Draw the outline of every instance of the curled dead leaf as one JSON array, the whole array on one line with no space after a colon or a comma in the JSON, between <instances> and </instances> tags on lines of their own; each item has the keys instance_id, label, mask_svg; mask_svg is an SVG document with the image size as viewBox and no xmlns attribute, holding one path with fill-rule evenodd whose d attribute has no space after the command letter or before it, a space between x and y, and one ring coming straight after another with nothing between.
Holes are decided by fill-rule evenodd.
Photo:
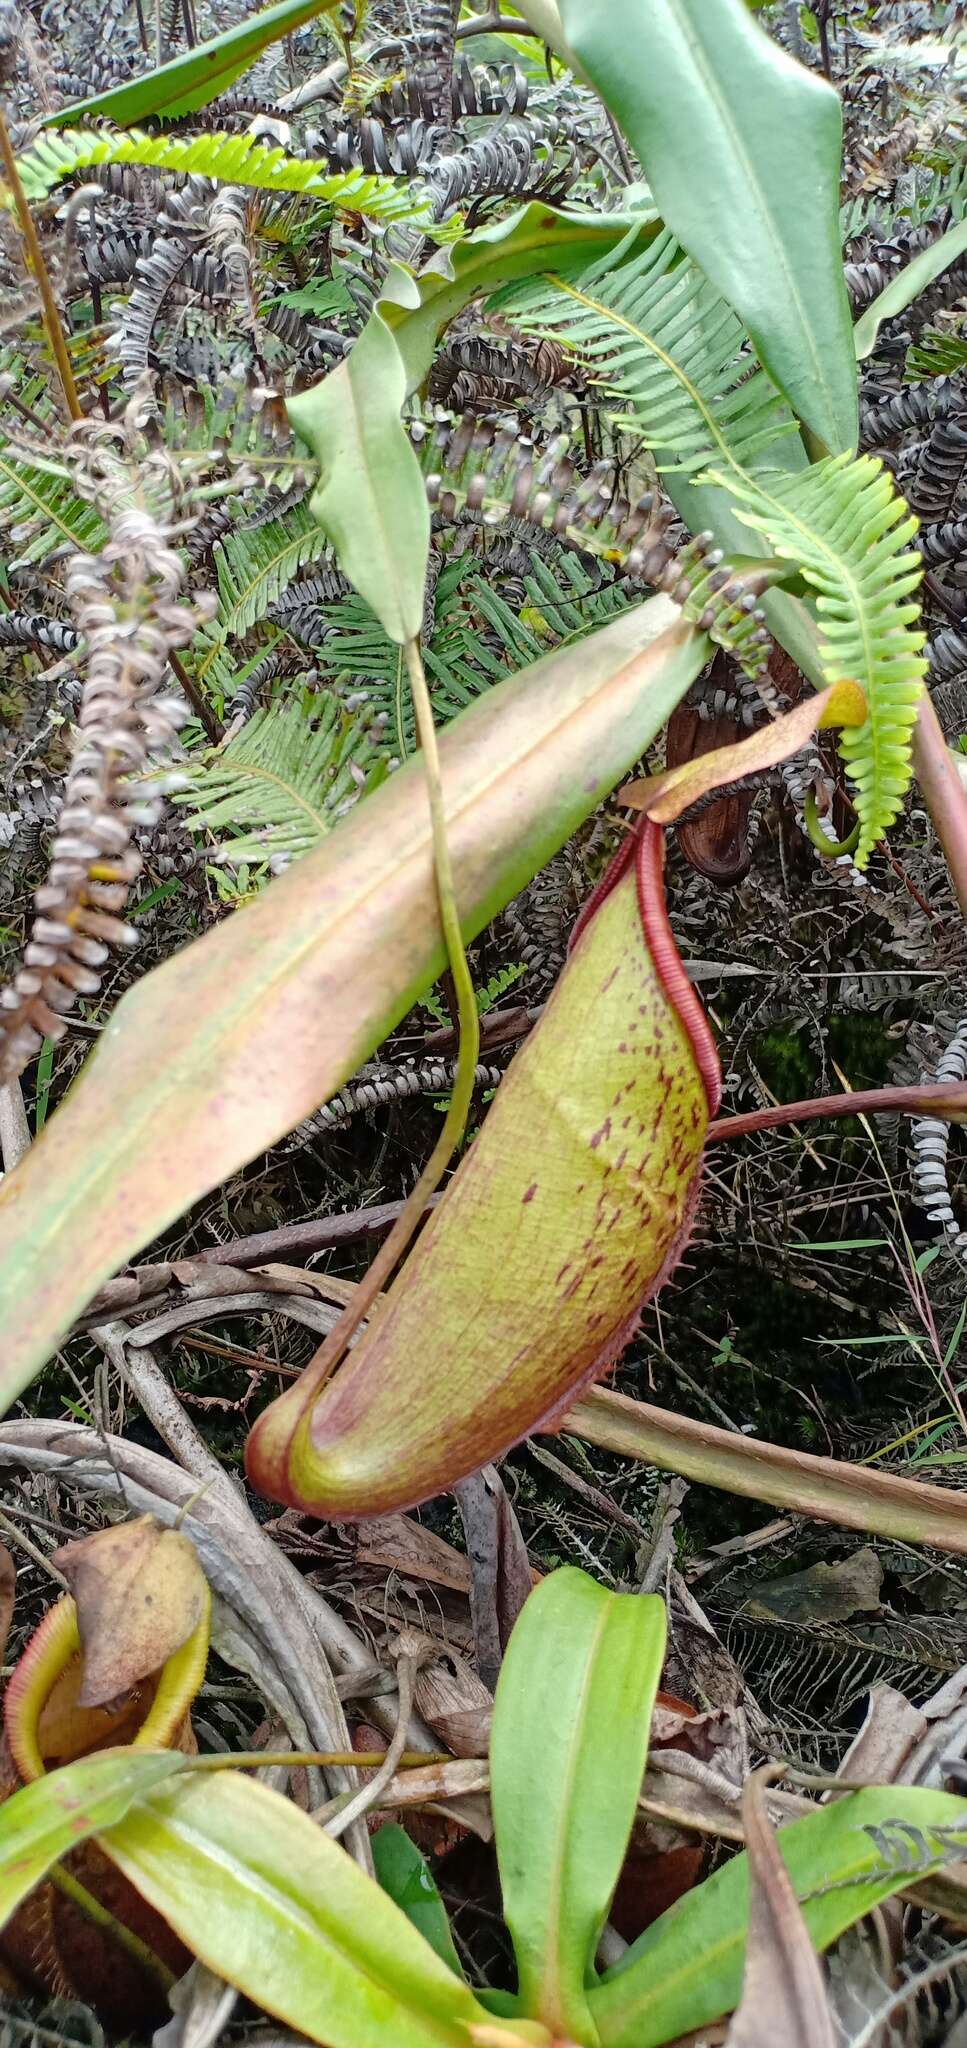
<instances>
[{"instance_id":1,"label":"curled dead leaf","mask_svg":"<svg viewBox=\"0 0 967 2048\"><path fill-rule=\"evenodd\" d=\"M77 1701L85 1708L111 1700L162 1667L197 1629L208 1608L209 1591L193 1545L181 1531L164 1528L151 1514L101 1530L56 1552L55 1560L66 1577L76 1604L85 1673Z\"/></svg>"},{"instance_id":2,"label":"curled dead leaf","mask_svg":"<svg viewBox=\"0 0 967 2048\"><path fill-rule=\"evenodd\" d=\"M687 760L652 777L629 784L619 794L619 800L643 812L658 823L671 823L697 799L736 779L765 770L794 754L818 730L832 725L853 726L862 723L866 713L865 699L857 684L845 679L800 702L791 710L739 741Z\"/></svg>"},{"instance_id":3,"label":"curled dead leaf","mask_svg":"<svg viewBox=\"0 0 967 2048\"><path fill-rule=\"evenodd\" d=\"M825 1990L823 1968L812 1944L793 1886L766 1812L764 1794L770 1770L751 1774L743 1792L742 1815L749 1860L750 1897L749 1924L742 1997L727 2035L727 2048L774 2048L777 2041L785 2048L836 2048L837 2038Z\"/></svg>"},{"instance_id":4,"label":"curled dead leaf","mask_svg":"<svg viewBox=\"0 0 967 2048\"><path fill-rule=\"evenodd\" d=\"M50 1609L27 1644L5 1689L0 1757L0 1804L26 1784L80 1758L111 1747L195 1750L189 1708L204 1674L208 1643L208 1588L205 1580L201 1615L190 1637L156 1670L113 1694L108 1704L86 1705L81 1698L85 1673L75 1600L66 1595ZM51 1879L38 1885L0 1929L0 1969L9 1968L19 1986L73 1997L94 2009L115 2035L137 2034L166 2011L165 1982L188 1967L189 1954L161 1916L143 1900L92 1837L63 1858L63 1867L110 1919L99 1925ZM111 1919L136 1937L148 1954L144 1963L119 1943Z\"/></svg>"}]
</instances>

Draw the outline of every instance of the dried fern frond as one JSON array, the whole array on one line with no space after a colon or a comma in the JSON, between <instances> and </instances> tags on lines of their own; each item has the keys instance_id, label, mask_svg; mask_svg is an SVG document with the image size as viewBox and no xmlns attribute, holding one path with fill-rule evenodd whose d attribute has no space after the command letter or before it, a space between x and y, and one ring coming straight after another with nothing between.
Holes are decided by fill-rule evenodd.
<instances>
[{"instance_id":1,"label":"dried fern frond","mask_svg":"<svg viewBox=\"0 0 967 2048\"><path fill-rule=\"evenodd\" d=\"M133 401L127 420L114 426L81 422L73 434L74 478L92 497L105 542L99 554L73 554L67 573L67 594L82 643L83 682L79 721L47 878L34 897L36 916L22 966L0 996L0 1086L17 1076L46 1037L60 1038L76 997L97 993L110 946L127 946L135 936L120 915L141 862L132 838L136 827L153 821L158 805L153 789L134 783L151 755L167 745L185 714L184 702L167 688L169 651L186 643L209 609L204 598L189 606L178 602L183 568L171 542L170 524L176 481L166 456L136 458L137 404ZM157 516L166 498L168 519Z\"/></svg>"},{"instance_id":2,"label":"dried fern frond","mask_svg":"<svg viewBox=\"0 0 967 2048\"><path fill-rule=\"evenodd\" d=\"M544 197L551 203L561 204L579 171L571 137L565 136L565 149L558 153L554 126L523 119L513 120L493 134L478 137L451 154L438 157L424 167L427 189L432 196L433 220L442 222L457 206L472 200L477 204L485 198Z\"/></svg>"},{"instance_id":3,"label":"dried fern frond","mask_svg":"<svg viewBox=\"0 0 967 2048\"><path fill-rule=\"evenodd\" d=\"M45 648L59 655L66 655L75 651L81 640L76 628L62 621L39 614L31 614L18 611L0 612L0 646L35 646Z\"/></svg>"},{"instance_id":4,"label":"dried fern frond","mask_svg":"<svg viewBox=\"0 0 967 2048\"><path fill-rule=\"evenodd\" d=\"M832 457L799 472L766 467L765 451L791 429L791 418L768 377L749 355L746 337L736 316L666 232L639 254L621 263L612 254L579 276L553 276L500 293L498 304L511 307L515 324L565 342L629 408L628 424L644 437L662 469L718 485L729 494L738 517L764 535L774 553L793 562L816 593L822 669L828 682L851 676L864 689L869 717L844 743L844 755L857 785L856 806L862 829L855 859L860 866L898 811L912 771L911 739L925 666L916 604L908 601L921 578L921 559L908 548L917 527L886 471L873 458Z\"/></svg>"},{"instance_id":5,"label":"dried fern frond","mask_svg":"<svg viewBox=\"0 0 967 2048\"><path fill-rule=\"evenodd\" d=\"M950 519L961 504L967 477L967 403L957 416L935 418L925 439L918 450L916 467L910 486L910 497L918 513L935 522Z\"/></svg>"},{"instance_id":6,"label":"dried fern frond","mask_svg":"<svg viewBox=\"0 0 967 2048\"><path fill-rule=\"evenodd\" d=\"M237 135L207 133L196 136L149 135L135 129L118 132L74 128L63 132L47 130L17 162L27 197L36 203L66 177L95 166L110 164L136 165L269 191L307 194L340 212L381 219L426 222L429 218L424 200L415 197L404 181L354 170L332 173L325 158L300 158L256 140L249 132ZM4 203L10 205L10 195L4 192Z\"/></svg>"},{"instance_id":7,"label":"dried fern frond","mask_svg":"<svg viewBox=\"0 0 967 2048\"><path fill-rule=\"evenodd\" d=\"M646 491L633 505L617 487L613 462L602 460L582 474L573 456L566 432L542 442L520 431L517 421L466 414L461 420L438 419L430 431L422 420L411 423L410 434L426 479L429 502L444 524L465 513L489 529L522 522L588 554L602 557L629 577L656 586L673 553L666 534L674 513L658 492Z\"/></svg>"},{"instance_id":8,"label":"dried fern frond","mask_svg":"<svg viewBox=\"0 0 967 2048\"><path fill-rule=\"evenodd\" d=\"M263 861L277 869L318 843L352 804L384 778L387 763L370 722L348 715L333 693L285 695L251 717L239 733L218 749L192 760L186 771L187 787L178 792L174 801L193 807L186 821L191 830L231 831L210 857L224 863Z\"/></svg>"},{"instance_id":9,"label":"dried fern frond","mask_svg":"<svg viewBox=\"0 0 967 2048\"><path fill-rule=\"evenodd\" d=\"M818 1885L800 1896L800 1903L827 1896L855 1884L873 1885L902 1873L912 1884L936 1867L939 1852L952 1861L962 1856L967 1845L967 1827L962 1823L942 1823L921 1827L911 1822L888 1817L882 1824L865 1823L861 1831L873 1844L878 1860L857 1878L855 1874Z\"/></svg>"},{"instance_id":10,"label":"dried fern frond","mask_svg":"<svg viewBox=\"0 0 967 2048\"><path fill-rule=\"evenodd\" d=\"M951 1125L943 1119L927 1117L912 1120L910 1127L913 1181L921 1204L930 1221L943 1230L942 1242L947 1249L963 1256L967 1249L967 1233L960 1227L952 1203L947 1164ZM967 1074L967 1019L962 1019L930 1078L939 1082L961 1083Z\"/></svg>"}]
</instances>

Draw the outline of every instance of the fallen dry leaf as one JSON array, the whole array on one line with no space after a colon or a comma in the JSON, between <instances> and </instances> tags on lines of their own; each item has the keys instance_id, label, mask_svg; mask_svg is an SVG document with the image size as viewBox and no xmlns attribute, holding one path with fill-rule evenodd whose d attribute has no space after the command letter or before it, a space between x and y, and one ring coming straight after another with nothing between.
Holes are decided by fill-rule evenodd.
<instances>
[{"instance_id":1,"label":"fallen dry leaf","mask_svg":"<svg viewBox=\"0 0 967 2048\"><path fill-rule=\"evenodd\" d=\"M742 1997L727 2035L727 2048L811 2048L837 2048L837 2038L827 1998L822 1966L809 1938L803 1916L764 1806L765 1773L755 1772L747 1780L742 1799L742 1814L749 1860L750 1895L749 1924Z\"/></svg>"},{"instance_id":2,"label":"fallen dry leaf","mask_svg":"<svg viewBox=\"0 0 967 2048\"><path fill-rule=\"evenodd\" d=\"M55 1553L55 1561L65 1575L77 1606L79 1630L84 1659L84 1681L78 1697L81 1706L95 1706L114 1698L159 1668L189 1639L203 1618L208 1598L207 1583L191 1541L177 1529L165 1529L150 1514L100 1531Z\"/></svg>"},{"instance_id":3,"label":"fallen dry leaf","mask_svg":"<svg viewBox=\"0 0 967 2048\"><path fill-rule=\"evenodd\" d=\"M454 1490L464 1530L470 1569L470 1602L477 1667L481 1679L491 1691L495 1690L504 1651L517 1618L534 1584L534 1575L516 1516L496 1467L488 1465L457 1483Z\"/></svg>"},{"instance_id":4,"label":"fallen dry leaf","mask_svg":"<svg viewBox=\"0 0 967 2048\"><path fill-rule=\"evenodd\" d=\"M461 1757L486 1757L492 1699L491 1692L468 1661L451 1645L438 1642L434 1638L411 1629L407 1633L409 1638L421 1645L422 1655L415 1679L415 1704L418 1712L436 1736Z\"/></svg>"},{"instance_id":5,"label":"fallen dry leaf","mask_svg":"<svg viewBox=\"0 0 967 2048\"><path fill-rule=\"evenodd\" d=\"M882 1605L883 1568L879 1556L871 1547L864 1547L832 1565L821 1561L797 1572L764 1580L751 1587L742 1611L758 1618L813 1625L847 1620L858 1613L879 1611Z\"/></svg>"},{"instance_id":6,"label":"fallen dry leaf","mask_svg":"<svg viewBox=\"0 0 967 2048\"><path fill-rule=\"evenodd\" d=\"M869 1693L867 1711L862 1725L839 1764L837 1774L848 1783L883 1784L896 1781L902 1773L907 1783L905 1766L916 1745L926 1733L928 1724L925 1714L911 1704L904 1695L888 1685L877 1685Z\"/></svg>"},{"instance_id":7,"label":"fallen dry leaf","mask_svg":"<svg viewBox=\"0 0 967 2048\"><path fill-rule=\"evenodd\" d=\"M470 1591L470 1567L467 1558L434 1532L407 1515L396 1514L369 1518L349 1534L356 1537L356 1558L358 1563L381 1567L465 1595Z\"/></svg>"}]
</instances>

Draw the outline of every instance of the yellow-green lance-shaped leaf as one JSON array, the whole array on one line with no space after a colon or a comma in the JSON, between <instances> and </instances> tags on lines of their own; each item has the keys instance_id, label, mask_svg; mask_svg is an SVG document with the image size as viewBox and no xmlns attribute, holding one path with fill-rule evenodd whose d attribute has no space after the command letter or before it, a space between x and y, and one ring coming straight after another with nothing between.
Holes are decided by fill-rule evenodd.
<instances>
[{"instance_id":1,"label":"yellow-green lance-shaped leaf","mask_svg":"<svg viewBox=\"0 0 967 2048\"><path fill-rule=\"evenodd\" d=\"M379 1313L338 1373L321 1389L314 1366L257 1421L246 1458L251 1482L268 1495L327 1517L383 1512L437 1493L554 1416L577 1388L606 1369L629 1339L642 1305L676 1259L688 1233L711 1094L717 1094L717 1061L700 1009L688 988L662 909L659 828L646 823L642 832L652 871L624 871L587 921L537 1028L512 1064L483 1127ZM656 946L646 937L638 899L645 886Z\"/></svg>"},{"instance_id":2,"label":"yellow-green lance-shaped leaf","mask_svg":"<svg viewBox=\"0 0 967 2048\"><path fill-rule=\"evenodd\" d=\"M318 385L288 402L289 417L320 459L321 479L311 501L311 512L332 541L340 565L395 643L418 637L421 627L430 530L429 507L416 456L401 421L400 410L406 394L406 374L394 337L377 308L344 362Z\"/></svg>"},{"instance_id":3,"label":"yellow-green lance-shaped leaf","mask_svg":"<svg viewBox=\"0 0 967 2048\"><path fill-rule=\"evenodd\" d=\"M285 2024L329 2048L470 2048L470 2028L489 2019L469 1988L436 1954L399 1909L339 1846L290 1801L236 1771L183 1775L181 1798L146 1796L131 1815L103 1835L101 1845L126 1877L204 1963Z\"/></svg>"},{"instance_id":4,"label":"yellow-green lance-shaped leaf","mask_svg":"<svg viewBox=\"0 0 967 2048\"><path fill-rule=\"evenodd\" d=\"M98 1286L198 1198L276 1141L340 1088L441 971L444 962L420 761L416 756L248 905L150 973L125 995L68 1096L0 1191L0 1409L19 1394ZM499 684L453 721L440 740L444 790L463 929L472 938L538 871L640 756L707 659L708 643L662 595Z\"/></svg>"},{"instance_id":5,"label":"yellow-green lance-shaped leaf","mask_svg":"<svg viewBox=\"0 0 967 2048\"><path fill-rule=\"evenodd\" d=\"M822 1951L875 1906L946 1863L962 1859L967 1841L967 1801L925 1788L891 1785L865 1788L822 1807L779 1830L778 1845L815 1947ZM741 1853L671 1907L640 1936L617 1965L590 1990L589 2003L601 2048L657 2048L704 2028L737 2005L740 1996L748 1925L749 1871L747 1854Z\"/></svg>"},{"instance_id":6,"label":"yellow-green lance-shaped leaf","mask_svg":"<svg viewBox=\"0 0 967 2048\"><path fill-rule=\"evenodd\" d=\"M314 386L287 401L289 417L320 463L320 480L311 500L311 512L332 542L341 567L376 614L390 638L400 643L419 636L430 531L426 495L417 460L400 418L402 403L429 372L436 336L468 298L517 276L529 275L552 259L564 262L617 245L628 224L623 217L568 215L534 204L512 215L508 221L468 236L453 252L445 251L417 278L399 264L391 265L381 296L347 358Z\"/></svg>"},{"instance_id":7,"label":"yellow-green lance-shaped leaf","mask_svg":"<svg viewBox=\"0 0 967 2048\"><path fill-rule=\"evenodd\" d=\"M5 1801L0 1812L0 1928L4 1925L31 1890L43 1879L50 1867L98 1830L120 1820L131 1804L184 1766L184 1757L177 1751L147 1753L130 1747L109 1749L80 1760L24 1786Z\"/></svg>"},{"instance_id":8,"label":"yellow-green lance-shaped leaf","mask_svg":"<svg viewBox=\"0 0 967 2048\"><path fill-rule=\"evenodd\" d=\"M591 2043L596 2037L587 1997L596 1949L626 1852L647 1757L653 1707L666 1648L665 1602L653 1596L611 1593L572 1566L551 1574L531 1593L513 1630L497 1688L490 1745L491 1793L504 1915L512 1936L519 1975L518 2010L548 2026L557 2038Z\"/></svg>"}]
</instances>

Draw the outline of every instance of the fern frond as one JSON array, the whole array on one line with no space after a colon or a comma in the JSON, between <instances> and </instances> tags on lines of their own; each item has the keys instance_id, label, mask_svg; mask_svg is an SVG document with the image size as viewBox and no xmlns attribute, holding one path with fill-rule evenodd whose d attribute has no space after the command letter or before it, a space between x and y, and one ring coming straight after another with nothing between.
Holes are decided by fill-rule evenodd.
<instances>
[{"instance_id":1,"label":"fern frond","mask_svg":"<svg viewBox=\"0 0 967 2048\"><path fill-rule=\"evenodd\" d=\"M536 553L532 553L530 568L523 579L528 606L538 624L539 637L560 647L578 639L609 621L636 599L636 594L619 583L605 580L611 572L605 567L592 576L576 556L565 551L553 566Z\"/></svg>"},{"instance_id":2,"label":"fern frond","mask_svg":"<svg viewBox=\"0 0 967 2048\"><path fill-rule=\"evenodd\" d=\"M616 584L597 585L579 562L565 554L553 568L533 553L529 572L522 578L526 603L522 606L509 603L486 577L475 577L467 596L500 640L500 656L496 669L501 674L536 661L550 650L576 642L621 612L633 601L633 592Z\"/></svg>"},{"instance_id":3,"label":"fern frond","mask_svg":"<svg viewBox=\"0 0 967 2048\"><path fill-rule=\"evenodd\" d=\"M382 718L389 752L404 760L415 750L413 712L401 648L390 640L365 602L352 593L319 609L323 623L322 644L326 666L340 685L363 690L369 712ZM436 722L445 724L485 689L496 676L505 673L505 665L497 659L490 665L480 658L479 623L474 621L460 592L473 558L464 558L443 568L436 590L436 617L433 632L422 651Z\"/></svg>"},{"instance_id":4,"label":"fern frond","mask_svg":"<svg viewBox=\"0 0 967 2048\"><path fill-rule=\"evenodd\" d=\"M599 585L578 560L565 554L553 568L531 552L529 572L522 578L525 604L511 604L498 591L475 556L464 556L444 567L436 587L434 629L422 652L437 723L444 725L496 681L561 645L580 639L634 602L634 591L616 584ZM389 640L364 602L353 594L322 610L325 620L324 659L337 681L364 690L369 709L383 717L389 751L405 759L414 749L413 715L400 648Z\"/></svg>"},{"instance_id":5,"label":"fern frond","mask_svg":"<svg viewBox=\"0 0 967 2048\"><path fill-rule=\"evenodd\" d=\"M668 471L694 476L721 452L742 467L795 425L767 375L743 349L745 334L737 316L666 231L636 256L616 266L614 251L580 275L552 275L532 285L506 287L492 303L513 308L514 323L527 331L549 332L634 406L635 424Z\"/></svg>"},{"instance_id":6,"label":"fern frond","mask_svg":"<svg viewBox=\"0 0 967 2048\"><path fill-rule=\"evenodd\" d=\"M255 528L237 528L227 533L215 548L220 603L219 624L225 637L239 637L266 614L303 567L324 553L327 546L325 534L303 502L282 517Z\"/></svg>"},{"instance_id":7,"label":"fern frond","mask_svg":"<svg viewBox=\"0 0 967 2048\"><path fill-rule=\"evenodd\" d=\"M960 320L960 331L926 328L917 342L908 348L904 365L904 378L909 383L932 377L958 376L967 369L967 338Z\"/></svg>"},{"instance_id":8,"label":"fern frond","mask_svg":"<svg viewBox=\"0 0 967 2048\"><path fill-rule=\"evenodd\" d=\"M666 233L642 254L616 266L613 256L579 276L555 276L501 293L500 305L512 307L514 322L572 347L631 411L631 421L664 469L718 485L728 493L739 516L765 536L775 553L794 563L817 594L822 671L829 682L851 675L864 690L869 717L842 745L857 788L856 806L862 829L856 859L861 866L897 812L911 773L911 738L925 665L916 605L907 602L921 575L920 557L907 549L917 528L886 472L871 458L833 457L800 472L764 467L761 452L790 429L791 418L767 376L751 357L736 317Z\"/></svg>"},{"instance_id":9,"label":"fern frond","mask_svg":"<svg viewBox=\"0 0 967 2048\"><path fill-rule=\"evenodd\" d=\"M766 537L774 554L796 563L816 593L821 659L829 679L848 676L861 682L869 710L864 725L843 731L839 747L856 786L856 810L862 824L856 859L860 864L898 813L910 779L911 743L926 660L919 658L924 636L914 631L920 608L907 600L920 582L923 564L918 553L905 551L919 524L894 491L891 477L877 458L842 455L827 459L798 474L770 473L767 491L760 482L730 477L727 484L741 519Z\"/></svg>"},{"instance_id":10,"label":"fern frond","mask_svg":"<svg viewBox=\"0 0 967 2048\"><path fill-rule=\"evenodd\" d=\"M237 735L222 747L191 760L186 771L189 786L176 794L175 801L193 807L186 821L191 830L232 831L211 856L220 862L268 862L277 867L316 845L342 814L386 773L385 755L375 746L369 724L348 715L333 695L302 693L279 698L265 710L257 711Z\"/></svg>"},{"instance_id":11,"label":"fern frond","mask_svg":"<svg viewBox=\"0 0 967 2048\"><path fill-rule=\"evenodd\" d=\"M194 636L189 648L182 658L187 671L221 716L236 687L236 682L243 673L240 669L236 650L230 648L217 618L204 623Z\"/></svg>"},{"instance_id":12,"label":"fern frond","mask_svg":"<svg viewBox=\"0 0 967 2048\"><path fill-rule=\"evenodd\" d=\"M62 180L80 171L102 164L132 164L270 191L302 193L319 200L336 211L382 219L429 223L430 214L423 200L414 201L409 181L355 170L333 173L326 158L300 158L256 140L251 134L149 135L135 129L118 133L102 130L73 129L43 133L19 160L18 167L29 200L39 201ZM2 201L8 208L13 200L5 188Z\"/></svg>"},{"instance_id":13,"label":"fern frond","mask_svg":"<svg viewBox=\"0 0 967 2048\"><path fill-rule=\"evenodd\" d=\"M324 649L325 666L339 688L358 690L371 710L383 716L390 753L403 759L413 750L414 738L403 649L390 639L364 600L351 592L344 597L318 607L320 626L317 646Z\"/></svg>"},{"instance_id":14,"label":"fern frond","mask_svg":"<svg viewBox=\"0 0 967 2048\"><path fill-rule=\"evenodd\" d=\"M66 476L40 467L4 448L0 452L0 530L16 529L15 544L20 550L9 567L38 563L66 543L83 552L99 552L107 538L106 529L94 507L77 496Z\"/></svg>"}]
</instances>

